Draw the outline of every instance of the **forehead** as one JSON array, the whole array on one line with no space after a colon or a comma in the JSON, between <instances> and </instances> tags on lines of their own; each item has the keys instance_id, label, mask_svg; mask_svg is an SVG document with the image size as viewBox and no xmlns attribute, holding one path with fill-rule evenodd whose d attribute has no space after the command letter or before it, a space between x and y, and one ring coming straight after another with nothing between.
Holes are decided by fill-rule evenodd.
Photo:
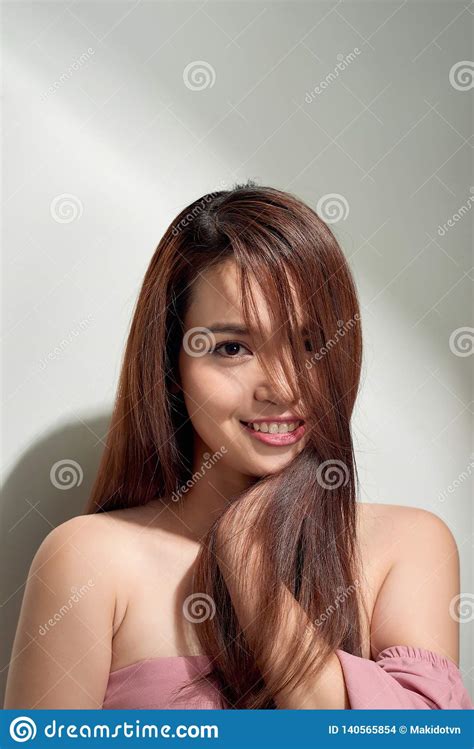
<instances>
[{"instance_id":1,"label":"forehead","mask_svg":"<svg viewBox=\"0 0 474 749\"><path fill-rule=\"evenodd\" d=\"M198 277L194 283L192 295L185 322L190 326L210 326L214 322L243 322L242 309L240 297L240 276L238 267L233 259L227 259L215 267L209 269ZM270 330L271 323L266 296L253 278L249 280L249 292L254 298L260 321L265 329ZM296 291L294 285L290 282L294 299L295 299L300 320L302 316L301 308L296 299Z\"/></svg>"}]
</instances>

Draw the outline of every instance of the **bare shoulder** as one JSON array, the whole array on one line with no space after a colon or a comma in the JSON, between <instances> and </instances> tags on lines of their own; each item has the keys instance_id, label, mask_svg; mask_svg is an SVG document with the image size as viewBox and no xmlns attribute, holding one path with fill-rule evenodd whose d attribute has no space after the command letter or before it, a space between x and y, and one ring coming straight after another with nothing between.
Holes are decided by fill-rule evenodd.
<instances>
[{"instance_id":1,"label":"bare shoulder","mask_svg":"<svg viewBox=\"0 0 474 749\"><path fill-rule=\"evenodd\" d=\"M387 560L390 568L401 558L406 558L407 553L415 553L432 544L445 549L447 553L457 553L456 541L449 527L444 520L435 513L423 508L391 504L375 503L358 503L360 536L366 546L372 548L382 547L386 550Z\"/></svg>"},{"instance_id":2,"label":"bare shoulder","mask_svg":"<svg viewBox=\"0 0 474 749\"><path fill-rule=\"evenodd\" d=\"M50 531L43 541L37 553L47 554L50 549L57 553L61 551L74 550L89 560L91 564L98 564L103 565L108 555L112 554L117 558L118 543L125 540L129 526L122 511L113 511L75 516L60 524Z\"/></svg>"},{"instance_id":3,"label":"bare shoulder","mask_svg":"<svg viewBox=\"0 0 474 749\"><path fill-rule=\"evenodd\" d=\"M141 507L128 508L77 516L62 523L50 531L41 544L34 557L31 570L34 575L43 577L52 574L62 580L87 577L93 579L96 590L101 590L105 600L110 600L113 612L112 633L117 633L126 613L131 591L136 585L137 576L144 579L157 569L152 563L161 564L165 554L163 550L164 544L160 542L160 531L155 527L151 533L148 523L148 513Z\"/></svg>"},{"instance_id":4,"label":"bare shoulder","mask_svg":"<svg viewBox=\"0 0 474 749\"><path fill-rule=\"evenodd\" d=\"M103 549L111 547L117 548L117 542L142 535L153 524L153 529L159 530L159 523L150 523L154 517L147 506L132 506L128 508L117 509L84 515L75 516L56 527L49 535L56 537L60 537L72 543L77 542L90 548L91 552L95 549L100 554ZM100 549L96 546L100 540Z\"/></svg>"},{"instance_id":5,"label":"bare shoulder","mask_svg":"<svg viewBox=\"0 0 474 749\"><path fill-rule=\"evenodd\" d=\"M385 528L387 534L398 533L402 530L411 537L416 529L420 530L425 529L433 530L450 535L451 531L443 519L434 512L419 507L382 503L365 503L359 502L357 506L360 510L359 515L362 530L371 530Z\"/></svg>"},{"instance_id":6,"label":"bare shoulder","mask_svg":"<svg viewBox=\"0 0 474 749\"><path fill-rule=\"evenodd\" d=\"M162 503L153 501L145 505L107 511L73 518L55 529L54 533L60 534L71 543L80 544L85 553L89 554L91 560L102 567L106 564L115 578L118 603L117 609L125 611L129 592L135 588L138 574L143 579L154 576L161 570L166 570L174 563L178 563L179 559L196 553L197 545L181 535L178 523L171 512Z\"/></svg>"},{"instance_id":7,"label":"bare shoulder","mask_svg":"<svg viewBox=\"0 0 474 749\"><path fill-rule=\"evenodd\" d=\"M459 553L453 534L444 520L432 511L417 507L393 505L375 505L364 508L361 513L362 527L373 529L378 522L387 556L388 572L379 586L371 620L371 654L374 659L386 648L395 645L405 645L428 649L448 657L457 664L459 655L458 619L451 614L459 593Z\"/></svg>"},{"instance_id":8,"label":"bare shoulder","mask_svg":"<svg viewBox=\"0 0 474 749\"><path fill-rule=\"evenodd\" d=\"M103 594L115 604L116 593L114 561L117 557L118 540L120 531L117 523L105 513L75 516L52 529L44 539L35 554L31 566L30 575L41 577L49 576L58 582L65 582L70 578L93 578L95 587L102 590Z\"/></svg>"},{"instance_id":9,"label":"bare shoulder","mask_svg":"<svg viewBox=\"0 0 474 749\"><path fill-rule=\"evenodd\" d=\"M43 540L35 556L49 558L50 554L56 555L60 553L64 554L74 549L78 554L84 554L92 564L95 558L100 557L111 544L112 540L109 532L112 528L111 520L101 513L97 515L82 515L71 518L52 529Z\"/></svg>"},{"instance_id":10,"label":"bare shoulder","mask_svg":"<svg viewBox=\"0 0 474 749\"><path fill-rule=\"evenodd\" d=\"M74 560L78 569L94 571L94 577L98 576L99 570L101 579L115 594L116 590L115 582L127 568L127 561L133 555L128 553L132 548L133 528L138 532L140 525L139 520L132 511L124 510L114 511L75 516L52 529L42 542L34 557L35 570L55 559L58 565ZM136 547L141 548L137 540Z\"/></svg>"},{"instance_id":11,"label":"bare shoulder","mask_svg":"<svg viewBox=\"0 0 474 749\"><path fill-rule=\"evenodd\" d=\"M24 589L22 604L10 662L5 700L5 707L17 709L36 708L95 708L100 707L109 672L112 653L112 640L116 610L116 580L112 563L112 537L106 532L110 525L91 516L77 516L53 528L44 539L34 555Z\"/></svg>"}]
</instances>

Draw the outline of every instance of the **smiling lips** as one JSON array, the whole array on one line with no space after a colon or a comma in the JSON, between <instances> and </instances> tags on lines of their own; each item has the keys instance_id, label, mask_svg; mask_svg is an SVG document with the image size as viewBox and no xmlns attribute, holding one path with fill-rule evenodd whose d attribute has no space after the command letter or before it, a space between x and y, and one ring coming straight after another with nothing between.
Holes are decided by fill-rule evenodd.
<instances>
[{"instance_id":1,"label":"smiling lips","mask_svg":"<svg viewBox=\"0 0 474 749\"><path fill-rule=\"evenodd\" d=\"M242 422L256 431L267 433L285 433L294 431L302 423L302 420L280 421L267 420L269 421L259 420L260 421L248 422Z\"/></svg>"},{"instance_id":2,"label":"smiling lips","mask_svg":"<svg viewBox=\"0 0 474 749\"><path fill-rule=\"evenodd\" d=\"M305 431L304 422L298 419L285 421L279 420L259 420L252 422L241 422L244 429L255 438L267 444L279 446L284 446L295 443L303 436Z\"/></svg>"}]
</instances>

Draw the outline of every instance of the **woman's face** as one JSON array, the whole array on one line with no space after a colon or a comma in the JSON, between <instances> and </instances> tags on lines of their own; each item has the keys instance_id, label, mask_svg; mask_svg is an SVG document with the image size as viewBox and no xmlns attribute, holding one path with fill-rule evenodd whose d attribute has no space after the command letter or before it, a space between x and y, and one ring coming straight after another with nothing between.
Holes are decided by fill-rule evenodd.
<instances>
[{"instance_id":1,"label":"woman's face","mask_svg":"<svg viewBox=\"0 0 474 749\"><path fill-rule=\"evenodd\" d=\"M194 471L201 461L203 453L221 453L215 465L245 476L258 477L281 469L297 455L303 447L305 426L301 426L301 412L293 401L282 372L279 393L272 388L254 353L259 343L253 335L230 330L216 331L217 326L244 326L239 301L238 271L233 260L228 260L204 274L195 282L192 300L185 318L185 332L179 358L179 375L185 403L194 430L195 442ZM261 322L271 338L268 319L264 314L266 306L258 288L251 288L259 307L262 311ZM253 422L260 421L258 432L241 422Z\"/></svg>"}]
</instances>

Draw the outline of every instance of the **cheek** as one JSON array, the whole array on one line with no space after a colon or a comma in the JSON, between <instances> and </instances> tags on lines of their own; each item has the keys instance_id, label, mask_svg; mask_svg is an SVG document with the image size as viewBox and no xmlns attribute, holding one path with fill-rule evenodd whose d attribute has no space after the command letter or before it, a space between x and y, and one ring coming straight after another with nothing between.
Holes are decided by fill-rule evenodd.
<instances>
[{"instance_id":1,"label":"cheek","mask_svg":"<svg viewBox=\"0 0 474 749\"><path fill-rule=\"evenodd\" d=\"M203 424L211 417L213 425L221 423L238 412L243 400L243 389L237 377L228 371L218 369L214 366L210 366L203 360L196 359L187 366L181 377L185 400L189 415L197 423Z\"/></svg>"}]
</instances>

